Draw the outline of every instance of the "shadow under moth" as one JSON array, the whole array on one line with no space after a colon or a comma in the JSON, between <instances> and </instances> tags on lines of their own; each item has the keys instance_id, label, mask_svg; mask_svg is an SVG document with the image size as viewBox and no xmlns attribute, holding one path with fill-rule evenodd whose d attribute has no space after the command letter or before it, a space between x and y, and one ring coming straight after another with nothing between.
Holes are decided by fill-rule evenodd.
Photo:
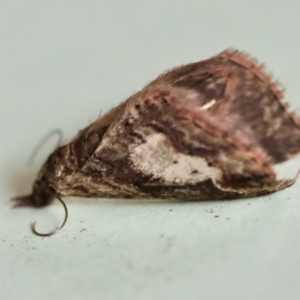
<instances>
[{"instance_id":1,"label":"shadow under moth","mask_svg":"<svg viewBox=\"0 0 300 300\"><path fill-rule=\"evenodd\" d=\"M32 194L14 198L15 206L34 206L39 207L48 205L53 199L68 196L126 198L149 198L195 200L232 199L259 196L277 191L292 185L297 179L277 180L273 166L287 160L300 152L300 122L298 117L287 111L287 104L282 102L283 92L279 87L256 61L244 53L232 50L227 50L209 59L177 67L165 72L141 90L81 131L68 143L61 145L50 155L40 171L34 184ZM47 236L55 232L63 226L48 234L37 234Z\"/></svg>"}]
</instances>

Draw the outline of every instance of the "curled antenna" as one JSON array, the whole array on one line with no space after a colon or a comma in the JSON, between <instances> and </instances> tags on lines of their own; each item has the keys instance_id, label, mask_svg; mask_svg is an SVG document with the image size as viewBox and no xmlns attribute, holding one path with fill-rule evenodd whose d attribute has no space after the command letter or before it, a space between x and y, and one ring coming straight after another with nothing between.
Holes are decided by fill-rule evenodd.
<instances>
[{"instance_id":1,"label":"curled antenna","mask_svg":"<svg viewBox=\"0 0 300 300\"><path fill-rule=\"evenodd\" d=\"M31 229L33 233L39 236L46 237L52 236L53 235L60 231L64 226L65 225L68 218L68 210L66 205L62 199L57 195L54 196L60 201L64 208L65 214L64 220L61 225L54 230L48 233L41 233L36 230L36 222L32 223L31 225Z\"/></svg>"},{"instance_id":2,"label":"curled antenna","mask_svg":"<svg viewBox=\"0 0 300 300\"><path fill-rule=\"evenodd\" d=\"M36 156L41 148L52 136L57 135L58 135L58 141L56 147L57 147L62 143L63 139L63 134L61 130L62 129L53 129L44 136L34 148L29 157L28 161L28 165L32 165L33 162Z\"/></svg>"}]
</instances>

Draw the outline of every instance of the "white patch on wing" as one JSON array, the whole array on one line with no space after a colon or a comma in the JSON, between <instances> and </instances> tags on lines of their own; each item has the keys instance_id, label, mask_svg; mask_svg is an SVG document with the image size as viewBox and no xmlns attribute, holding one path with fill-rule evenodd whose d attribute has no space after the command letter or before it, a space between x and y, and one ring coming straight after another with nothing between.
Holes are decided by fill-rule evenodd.
<instances>
[{"instance_id":1,"label":"white patch on wing","mask_svg":"<svg viewBox=\"0 0 300 300\"><path fill-rule=\"evenodd\" d=\"M167 141L164 135L160 133L156 133L147 137L146 142L134 148L130 149L131 155L131 160L134 167L143 173L164 180L166 185L173 184L181 185L198 183L210 178L214 181L221 177L221 173L219 169L208 166L207 162L203 158L180 153L175 150L169 141Z\"/></svg>"}]
</instances>

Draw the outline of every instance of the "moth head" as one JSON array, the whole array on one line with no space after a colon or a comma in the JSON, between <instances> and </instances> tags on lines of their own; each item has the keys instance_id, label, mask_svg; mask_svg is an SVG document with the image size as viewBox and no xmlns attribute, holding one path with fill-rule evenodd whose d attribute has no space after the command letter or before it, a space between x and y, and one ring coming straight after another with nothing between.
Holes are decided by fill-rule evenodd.
<instances>
[{"instance_id":1,"label":"moth head","mask_svg":"<svg viewBox=\"0 0 300 300\"><path fill-rule=\"evenodd\" d=\"M36 223L34 222L31 226L32 232L37 235L46 237L54 234L63 228L67 220L68 216L68 211L66 206L59 194L59 189L58 191L57 185L65 169L65 163L69 155L69 150L66 146L62 146L52 153L47 160L41 169L35 182L33 186L32 193L28 195L18 196L13 198L14 203L14 207L29 206L41 207L46 205L53 201L56 197L62 204L64 208L65 212L65 217L63 222L61 226L50 232L46 233L42 233L38 232L35 228Z\"/></svg>"},{"instance_id":2,"label":"moth head","mask_svg":"<svg viewBox=\"0 0 300 300\"><path fill-rule=\"evenodd\" d=\"M39 172L36 180L33 185L32 196L31 194L32 200L32 205L37 207L46 205L50 203L56 196L59 192L57 186L60 179L66 168L65 163L67 160L69 152L67 146L62 146L52 153L44 164Z\"/></svg>"}]
</instances>

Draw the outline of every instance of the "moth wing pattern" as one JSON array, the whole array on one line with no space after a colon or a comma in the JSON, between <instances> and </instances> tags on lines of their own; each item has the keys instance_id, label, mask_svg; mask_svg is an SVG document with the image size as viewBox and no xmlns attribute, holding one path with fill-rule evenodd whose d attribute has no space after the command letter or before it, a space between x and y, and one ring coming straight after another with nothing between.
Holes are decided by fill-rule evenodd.
<instances>
[{"instance_id":1,"label":"moth wing pattern","mask_svg":"<svg viewBox=\"0 0 300 300\"><path fill-rule=\"evenodd\" d=\"M181 87L197 91L202 95L203 106L214 98L217 104L210 110L212 117L222 120L224 128L230 134L234 134L239 131L249 139L253 139L258 142L271 159L272 163L279 163L287 160L300 152L300 125L299 118L295 115L287 111L288 104L283 102L284 91L278 83L272 80L272 77L265 71L264 66L245 53L234 50L226 50L216 56L209 59L177 68L159 77L157 81L169 83L176 87Z\"/></svg>"},{"instance_id":2,"label":"moth wing pattern","mask_svg":"<svg viewBox=\"0 0 300 300\"><path fill-rule=\"evenodd\" d=\"M232 51L226 51L211 59L177 68L163 75L128 100L119 115L112 123L105 133L98 148L89 159L82 169L82 174L93 174L92 181L105 177L108 185L127 187L128 196L170 198L209 199L214 198L219 199L249 197L267 193L284 188L294 183L295 179L277 181L271 164L283 161L299 152L300 129L296 119L287 111L285 106L281 101L282 93L266 73L245 54ZM105 171L101 166L101 174L97 173L99 169L99 162L106 165ZM277 122L270 133L270 122ZM289 147L282 150L282 143Z\"/></svg>"},{"instance_id":3,"label":"moth wing pattern","mask_svg":"<svg viewBox=\"0 0 300 300\"><path fill-rule=\"evenodd\" d=\"M245 53L232 50L227 50L207 60L181 66L164 73L141 90L84 129L69 143L60 147L50 155L39 174L30 196L17 198L18 204L40 206L51 202L55 193L61 196L107 197L120 198L157 198L191 200L207 200L252 197L280 190L293 184L296 179L278 180L272 166L287 160L300 152L300 121L294 114L287 112L287 106L283 101L283 92L259 64Z\"/></svg>"}]
</instances>

